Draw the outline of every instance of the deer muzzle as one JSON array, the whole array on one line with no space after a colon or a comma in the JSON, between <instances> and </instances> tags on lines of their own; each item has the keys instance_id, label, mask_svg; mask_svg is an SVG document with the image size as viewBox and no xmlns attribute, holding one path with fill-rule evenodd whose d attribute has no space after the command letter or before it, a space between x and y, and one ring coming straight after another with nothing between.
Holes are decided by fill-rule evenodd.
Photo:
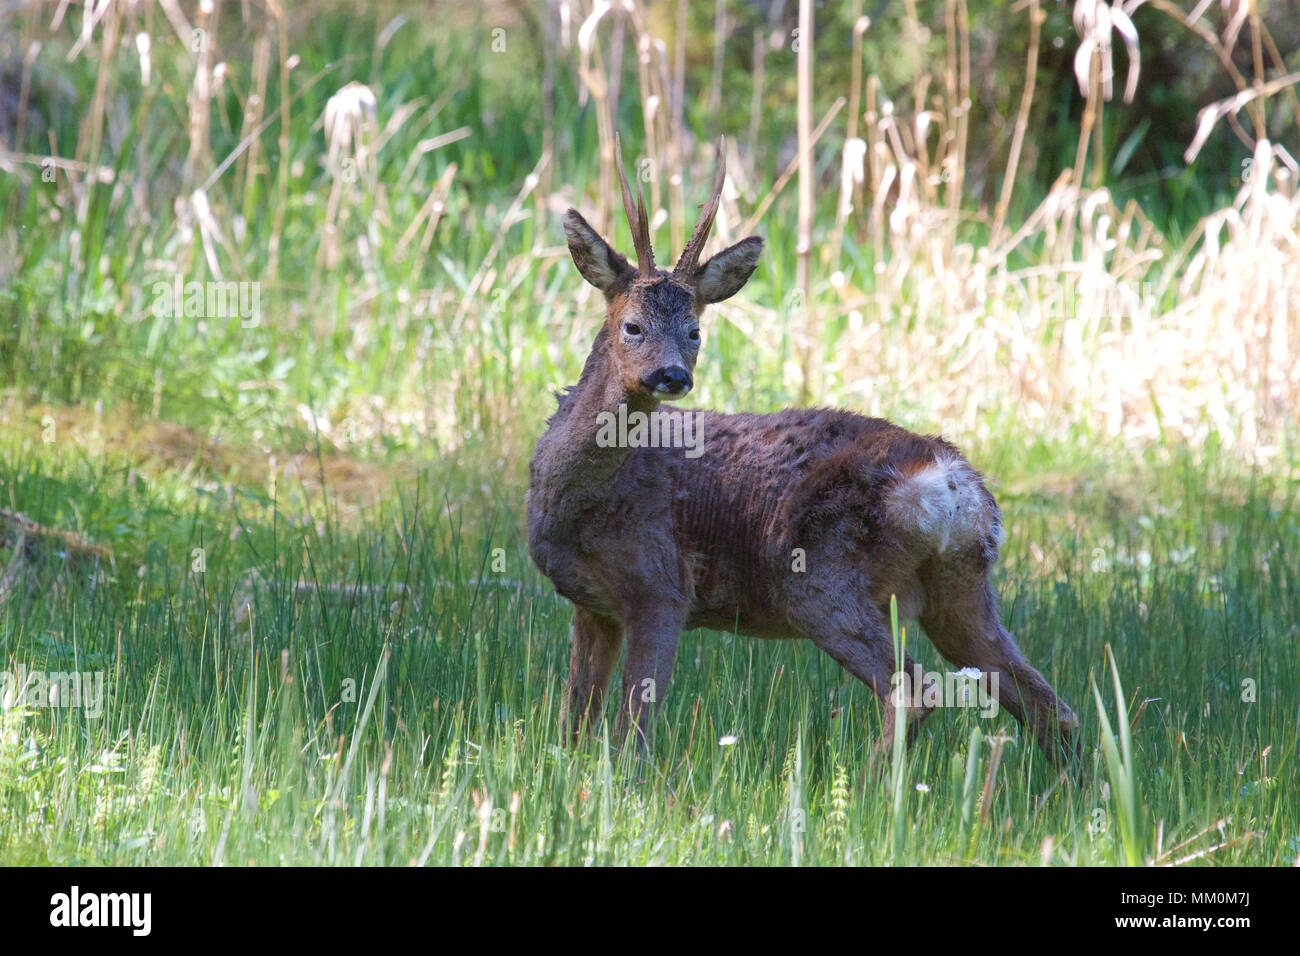
<instances>
[{"instance_id":1,"label":"deer muzzle","mask_svg":"<svg viewBox=\"0 0 1300 956\"><path fill-rule=\"evenodd\" d=\"M641 382L646 392L660 399L669 400L678 399L688 394L693 386L693 380L690 372L680 364L660 368Z\"/></svg>"}]
</instances>

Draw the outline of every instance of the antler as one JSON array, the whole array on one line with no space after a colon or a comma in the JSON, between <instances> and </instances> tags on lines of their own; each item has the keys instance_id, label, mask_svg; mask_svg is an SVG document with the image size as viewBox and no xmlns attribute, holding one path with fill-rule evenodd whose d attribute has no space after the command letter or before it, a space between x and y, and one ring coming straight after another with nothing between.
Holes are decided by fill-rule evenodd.
<instances>
[{"instance_id":1,"label":"antler","mask_svg":"<svg viewBox=\"0 0 1300 956\"><path fill-rule=\"evenodd\" d=\"M684 249L674 269L674 275L682 278L689 282L693 282L699 257L706 243L719 206L726 175L725 135L720 138L714 187L710 199L705 207L695 231L692 237Z\"/></svg>"},{"instance_id":2,"label":"antler","mask_svg":"<svg viewBox=\"0 0 1300 956\"><path fill-rule=\"evenodd\" d=\"M632 233L639 273L643 276L654 275L655 267L648 220L643 193L638 189L638 203L634 209L631 192L625 175L619 134L615 133L616 161L621 187L625 211Z\"/></svg>"}]
</instances>

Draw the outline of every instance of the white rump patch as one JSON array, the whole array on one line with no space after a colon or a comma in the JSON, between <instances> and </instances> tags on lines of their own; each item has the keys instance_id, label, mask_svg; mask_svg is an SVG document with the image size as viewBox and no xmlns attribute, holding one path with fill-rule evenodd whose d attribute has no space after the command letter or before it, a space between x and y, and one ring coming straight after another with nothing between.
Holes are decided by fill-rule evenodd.
<instances>
[{"instance_id":1,"label":"white rump patch","mask_svg":"<svg viewBox=\"0 0 1300 956\"><path fill-rule=\"evenodd\" d=\"M974 545L982 547L990 536L1000 546L1002 538L1001 525L981 494L978 478L964 461L954 458L940 458L909 476L899 475L887 495L886 508L891 524L917 533L932 542L938 551L945 551L951 546Z\"/></svg>"}]
</instances>

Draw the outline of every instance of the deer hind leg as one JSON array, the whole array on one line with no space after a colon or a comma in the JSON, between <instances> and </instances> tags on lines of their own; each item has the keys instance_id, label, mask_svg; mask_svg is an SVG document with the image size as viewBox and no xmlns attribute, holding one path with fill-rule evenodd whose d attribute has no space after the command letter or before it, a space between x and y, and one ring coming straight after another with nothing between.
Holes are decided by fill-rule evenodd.
<instances>
[{"instance_id":1,"label":"deer hind leg","mask_svg":"<svg viewBox=\"0 0 1300 956\"><path fill-rule=\"evenodd\" d=\"M575 605L573 642L562 723L571 740L577 741L584 726L588 728L599 718L602 709L603 697L622 645L623 634L621 625L613 619L602 617Z\"/></svg>"},{"instance_id":2,"label":"deer hind leg","mask_svg":"<svg viewBox=\"0 0 1300 956\"><path fill-rule=\"evenodd\" d=\"M627 658L624 666L622 699L616 729L617 738L623 739L630 726L635 729L638 744L648 744L652 726L652 719L665 695L671 678L682 619L679 614L657 609L645 614L630 616L627 621Z\"/></svg>"},{"instance_id":3,"label":"deer hind leg","mask_svg":"<svg viewBox=\"0 0 1300 956\"><path fill-rule=\"evenodd\" d=\"M959 667L973 666L997 678L998 702L1035 736L1054 764L1077 754L1077 717L1036 670L1027 663L1010 634L1003 628L987 573L995 560L1002 537L1000 514L993 498L969 464L957 457L940 457L899 478L887 492L886 509L892 529L927 556L919 564L918 573L925 599L920 617L922 627L941 654Z\"/></svg>"},{"instance_id":4,"label":"deer hind leg","mask_svg":"<svg viewBox=\"0 0 1300 956\"><path fill-rule=\"evenodd\" d=\"M921 576L928 600L919 621L932 643L947 660L959 667L974 667L996 679L997 702L1031 733L1054 766L1079 761L1078 718L1037 670L1027 663L1012 636L1001 624L996 597L983 569L954 556L945 563L942 557L933 559L922 568Z\"/></svg>"},{"instance_id":5,"label":"deer hind leg","mask_svg":"<svg viewBox=\"0 0 1300 956\"><path fill-rule=\"evenodd\" d=\"M913 680L920 670L911 656L905 654L902 664L907 681L895 685L897 670L892 636L877 608L865 602L849 617L837 611L801 613L794 618L800 632L851 674L875 692L884 705L885 716L882 734L877 742L873 759L878 760L887 756L892 748L897 716L900 709L906 721L906 740L909 745L914 742L925 720L935 709L923 703L927 697L922 686L915 686ZM898 709L892 689L899 688L902 706Z\"/></svg>"}]
</instances>

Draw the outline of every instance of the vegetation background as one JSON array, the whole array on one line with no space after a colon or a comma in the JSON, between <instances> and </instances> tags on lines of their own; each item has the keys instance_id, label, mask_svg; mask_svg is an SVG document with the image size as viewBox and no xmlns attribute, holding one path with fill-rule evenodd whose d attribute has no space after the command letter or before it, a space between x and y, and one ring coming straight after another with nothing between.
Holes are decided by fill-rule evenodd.
<instances>
[{"instance_id":1,"label":"vegetation background","mask_svg":"<svg viewBox=\"0 0 1300 956\"><path fill-rule=\"evenodd\" d=\"M1293 2L968 0L457 3L56 0L0 6L0 672L102 671L109 689L101 717L0 687L0 863L674 863L1289 864L1300 861L1300 800L1295 789L1300 691L1300 509L1296 441L1300 329L1300 20ZM606 735L565 749L557 721L571 613L529 563L521 523L528 457L560 385L576 380L601 308L570 264L557 217L573 204L625 247L612 171L614 131L649 196L659 248L678 250L708 189L718 135L728 136L729 178L713 244L758 231L768 242L756 279L707 318L694 402L732 410L770 410L794 403L839 404L956 440L990 479L1005 512L1004 614L1023 649L1083 717L1090 773L1081 786L1055 779L1008 719L944 712L880 783L864 772L881 714L872 695L811 648L700 632L683 638L664 732L646 761Z\"/></svg>"}]
</instances>

